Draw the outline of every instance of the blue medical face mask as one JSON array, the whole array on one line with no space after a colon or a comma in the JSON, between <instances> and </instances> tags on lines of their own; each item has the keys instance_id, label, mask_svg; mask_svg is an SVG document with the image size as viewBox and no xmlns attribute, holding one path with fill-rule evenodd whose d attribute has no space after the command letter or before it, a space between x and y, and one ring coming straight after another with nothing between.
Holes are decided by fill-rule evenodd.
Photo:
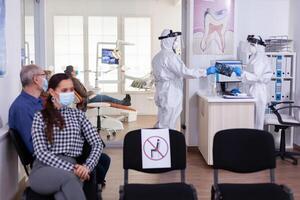
<instances>
[{"instance_id":1,"label":"blue medical face mask","mask_svg":"<svg viewBox=\"0 0 300 200\"><path fill-rule=\"evenodd\" d=\"M65 93L59 93L59 100L61 105L64 106L68 106L72 104L74 102L75 98L74 92L69 92Z\"/></svg>"},{"instance_id":2,"label":"blue medical face mask","mask_svg":"<svg viewBox=\"0 0 300 200\"><path fill-rule=\"evenodd\" d=\"M48 80L46 79L43 80L43 84L42 88L44 92L46 92L48 88Z\"/></svg>"}]
</instances>

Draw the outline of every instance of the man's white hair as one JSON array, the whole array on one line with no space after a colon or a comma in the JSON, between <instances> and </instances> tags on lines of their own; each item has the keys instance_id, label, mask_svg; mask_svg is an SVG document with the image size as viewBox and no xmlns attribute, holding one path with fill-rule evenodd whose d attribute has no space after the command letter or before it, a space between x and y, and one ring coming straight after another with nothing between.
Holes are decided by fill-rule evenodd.
<instances>
[{"instance_id":1,"label":"man's white hair","mask_svg":"<svg viewBox=\"0 0 300 200\"><path fill-rule=\"evenodd\" d=\"M40 74L42 70L39 66L35 65L25 65L27 66L23 66L21 70L20 75L21 82L23 87L27 86L33 83L33 78L34 76Z\"/></svg>"}]
</instances>

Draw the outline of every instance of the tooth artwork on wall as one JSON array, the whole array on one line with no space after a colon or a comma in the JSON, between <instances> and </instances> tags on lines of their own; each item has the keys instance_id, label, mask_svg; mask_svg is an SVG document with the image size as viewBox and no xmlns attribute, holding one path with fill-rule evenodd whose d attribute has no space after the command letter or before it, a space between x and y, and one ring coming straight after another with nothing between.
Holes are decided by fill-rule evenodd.
<instances>
[{"instance_id":1,"label":"tooth artwork on wall","mask_svg":"<svg viewBox=\"0 0 300 200\"><path fill-rule=\"evenodd\" d=\"M234 0L194 0L193 38L193 54L204 55L228 55L233 54L234 46Z\"/></svg>"},{"instance_id":2,"label":"tooth artwork on wall","mask_svg":"<svg viewBox=\"0 0 300 200\"><path fill-rule=\"evenodd\" d=\"M4 76L6 72L6 50L5 33L5 0L0 0L0 78Z\"/></svg>"}]
</instances>

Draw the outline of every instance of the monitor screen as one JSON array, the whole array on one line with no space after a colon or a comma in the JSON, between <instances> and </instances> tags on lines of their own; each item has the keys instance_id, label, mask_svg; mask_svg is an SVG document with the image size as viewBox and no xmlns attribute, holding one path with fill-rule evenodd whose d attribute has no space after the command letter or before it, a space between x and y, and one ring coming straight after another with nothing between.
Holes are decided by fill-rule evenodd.
<instances>
[{"instance_id":1,"label":"monitor screen","mask_svg":"<svg viewBox=\"0 0 300 200\"><path fill-rule=\"evenodd\" d=\"M119 64L119 59L115 58L113 55L113 49L102 49L102 63L107 64Z\"/></svg>"}]
</instances>

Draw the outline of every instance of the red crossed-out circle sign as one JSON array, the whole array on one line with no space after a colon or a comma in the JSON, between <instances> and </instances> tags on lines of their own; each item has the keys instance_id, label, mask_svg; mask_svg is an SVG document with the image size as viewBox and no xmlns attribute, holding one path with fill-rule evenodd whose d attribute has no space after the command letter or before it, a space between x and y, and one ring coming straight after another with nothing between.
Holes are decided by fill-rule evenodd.
<instances>
[{"instance_id":1,"label":"red crossed-out circle sign","mask_svg":"<svg viewBox=\"0 0 300 200\"><path fill-rule=\"evenodd\" d=\"M154 161L158 161L163 159L167 154L169 150L169 146L166 140L163 138L159 136L152 136L150 137L144 141L143 146L143 152L147 158ZM153 158L153 152L155 152L158 156L158 158ZM160 143L159 146L161 147L157 148L157 145L158 141Z\"/></svg>"}]
</instances>

